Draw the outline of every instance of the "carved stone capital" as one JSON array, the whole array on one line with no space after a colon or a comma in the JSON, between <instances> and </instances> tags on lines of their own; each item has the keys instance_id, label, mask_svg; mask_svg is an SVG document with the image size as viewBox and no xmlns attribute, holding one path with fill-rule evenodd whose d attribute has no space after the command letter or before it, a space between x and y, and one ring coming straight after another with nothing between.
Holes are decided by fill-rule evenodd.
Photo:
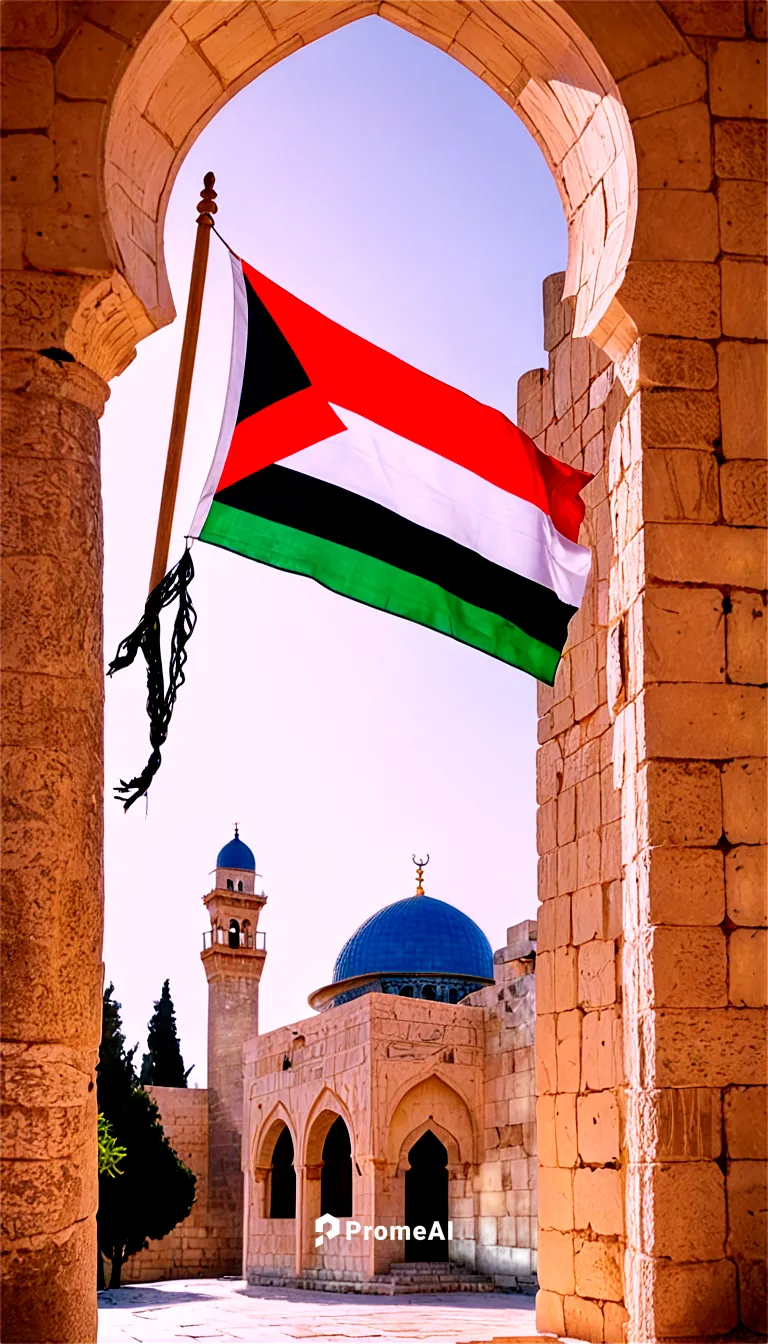
<instances>
[{"instance_id":1,"label":"carved stone capital","mask_svg":"<svg viewBox=\"0 0 768 1344\"><path fill-rule=\"evenodd\" d=\"M40 353L44 351L63 352L63 362L69 356L107 382L123 371L135 356L136 343L156 329L124 278L116 272L96 277L20 271L5 271L2 280L2 329L4 349Z\"/></svg>"},{"instance_id":2,"label":"carved stone capital","mask_svg":"<svg viewBox=\"0 0 768 1344\"><path fill-rule=\"evenodd\" d=\"M119 375L134 359L138 342L155 330L143 306L133 293L125 279L116 271L101 280L84 294L70 322L65 339L65 347L80 362L107 380Z\"/></svg>"}]
</instances>

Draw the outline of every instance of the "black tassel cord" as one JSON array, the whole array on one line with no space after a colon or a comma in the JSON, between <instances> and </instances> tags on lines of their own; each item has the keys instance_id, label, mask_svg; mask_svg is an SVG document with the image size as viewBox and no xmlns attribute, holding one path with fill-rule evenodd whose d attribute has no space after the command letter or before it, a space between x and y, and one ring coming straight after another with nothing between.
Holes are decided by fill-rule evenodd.
<instances>
[{"instance_id":1,"label":"black tassel cord","mask_svg":"<svg viewBox=\"0 0 768 1344\"><path fill-rule=\"evenodd\" d=\"M184 668L187 658L186 646L195 628L197 617L189 595L189 586L194 576L191 552L188 548L181 559L164 577L147 598L142 618L134 632L122 641L108 669L109 676L133 663L140 648L147 665L147 711L150 722L150 743L153 750L142 773L128 781L122 780L115 790L115 797L122 801L126 811L140 798L145 795L162 762L160 749L166 740L178 690L185 682ZM161 647L160 612L177 599L179 604L173 626L167 691L165 687Z\"/></svg>"}]
</instances>

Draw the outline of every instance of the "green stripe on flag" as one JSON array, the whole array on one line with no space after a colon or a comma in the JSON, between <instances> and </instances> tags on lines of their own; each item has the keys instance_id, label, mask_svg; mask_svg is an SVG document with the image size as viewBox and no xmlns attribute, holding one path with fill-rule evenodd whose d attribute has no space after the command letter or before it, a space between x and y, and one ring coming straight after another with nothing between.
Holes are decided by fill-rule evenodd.
<instances>
[{"instance_id":1,"label":"green stripe on flag","mask_svg":"<svg viewBox=\"0 0 768 1344\"><path fill-rule=\"evenodd\" d=\"M528 635L506 619L460 599L431 582L389 564L339 544L245 512L213 500L199 539L235 552L271 566L309 576L335 592L446 634L520 669L551 685L559 662L560 652Z\"/></svg>"}]
</instances>

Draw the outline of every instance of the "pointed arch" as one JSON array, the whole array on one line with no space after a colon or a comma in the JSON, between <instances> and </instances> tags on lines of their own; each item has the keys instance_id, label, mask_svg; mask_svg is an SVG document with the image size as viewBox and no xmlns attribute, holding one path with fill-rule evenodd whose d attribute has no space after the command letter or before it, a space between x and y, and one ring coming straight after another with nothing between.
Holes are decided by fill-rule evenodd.
<instances>
[{"instance_id":1,"label":"pointed arch","mask_svg":"<svg viewBox=\"0 0 768 1344\"><path fill-rule=\"evenodd\" d=\"M321 1164L323 1144L332 1125L339 1116L345 1121L349 1135L353 1155L357 1150L355 1129L350 1112L337 1093L325 1086L310 1109L302 1130L300 1151L302 1165L313 1166Z\"/></svg>"},{"instance_id":2,"label":"pointed arch","mask_svg":"<svg viewBox=\"0 0 768 1344\"><path fill-rule=\"evenodd\" d=\"M436 1071L431 1071L429 1075L405 1089L391 1111L387 1129L387 1161L393 1168L400 1169L403 1150L410 1137L414 1143L428 1129L432 1129L448 1149L450 1162L474 1163L478 1156L478 1132L471 1108L467 1100L453 1084L448 1082Z\"/></svg>"},{"instance_id":3,"label":"pointed arch","mask_svg":"<svg viewBox=\"0 0 768 1344\"><path fill-rule=\"evenodd\" d=\"M409 1153L413 1147L426 1132L431 1132L443 1144L446 1149L449 1165L455 1165L461 1162L462 1157L458 1140L455 1135L431 1117L424 1120L416 1126L402 1139L397 1167L398 1173L407 1169Z\"/></svg>"},{"instance_id":4,"label":"pointed arch","mask_svg":"<svg viewBox=\"0 0 768 1344\"><path fill-rule=\"evenodd\" d=\"M449 1091L455 1092L464 1104L471 1117L478 1106L478 1098L470 1095L465 1091L460 1081L455 1078L453 1071L448 1070L440 1063L433 1059L427 1062L422 1071L414 1076L410 1076L394 1093L391 1099L387 1124L391 1123L391 1119L396 1109L404 1097L430 1079L435 1078L444 1084ZM479 1126L477 1131L479 1136Z\"/></svg>"},{"instance_id":5,"label":"pointed arch","mask_svg":"<svg viewBox=\"0 0 768 1344\"><path fill-rule=\"evenodd\" d=\"M574 335L591 336L614 357L626 352L638 332L617 298L629 262L637 209L636 157L630 121L615 80L593 43L563 5L522 0L498 10L458 0L451 6L417 7L404 0L393 0L381 9L381 16L441 49L481 77L521 118L544 154L560 194L568 226L569 256L564 293L574 300ZM281 14L269 14L259 2L210 5L191 16L184 0L171 0L134 50L114 93L106 134L103 190L112 247L136 305L130 321L137 340L173 319L174 311L163 255L163 228L172 186L188 149L221 107L268 68L306 44L381 8L367 0L338 0L318 6L286 6Z\"/></svg>"},{"instance_id":6,"label":"pointed arch","mask_svg":"<svg viewBox=\"0 0 768 1344\"><path fill-rule=\"evenodd\" d=\"M267 1167L271 1164L275 1144L283 1127L287 1128L291 1136L295 1154L297 1150L297 1131L292 1117L282 1101L278 1101L263 1120L254 1134L251 1149L251 1169Z\"/></svg>"}]
</instances>

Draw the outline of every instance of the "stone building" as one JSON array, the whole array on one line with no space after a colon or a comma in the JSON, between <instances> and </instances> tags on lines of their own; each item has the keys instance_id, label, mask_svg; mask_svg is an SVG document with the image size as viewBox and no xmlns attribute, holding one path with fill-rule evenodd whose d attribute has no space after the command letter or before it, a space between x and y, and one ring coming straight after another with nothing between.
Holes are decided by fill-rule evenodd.
<instances>
[{"instance_id":1,"label":"stone building","mask_svg":"<svg viewBox=\"0 0 768 1344\"><path fill-rule=\"evenodd\" d=\"M527 921L508 930L508 945L494 955L481 929L458 909L424 894L420 867L417 894L388 906L365 921L341 949L331 983L309 995L314 1016L258 1036L259 983L267 950L257 921L267 897L257 894L254 854L237 835L218 853L214 889L203 899L211 920L202 955L208 986L208 1089L152 1088L170 1142L198 1176L198 1197L190 1217L168 1236L127 1262L125 1281L243 1272L251 1282L388 1293L409 1282L420 1289L534 1288L536 1281L536 1187L533 1058L536 925ZM360 1223L360 1233L315 1245L315 1221L323 1212ZM397 1237L378 1240L371 1230L396 1226ZM424 1226L423 1241L411 1233Z\"/></svg>"},{"instance_id":2,"label":"stone building","mask_svg":"<svg viewBox=\"0 0 768 1344\"><path fill-rule=\"evenodd\" d=\"M319 1014L246 1043L243 1163L246 1179L244 1269L250 1282L298 1281L305 1285L395 1291L406 1265L444 1262L443 1273L428 1275L424 1285L527 1288L535 1286L535 1151L533 1063L535 924L527 922L508 931L509 945L494 956L482 931L461 911L423 893L420 869L417 894L388 906L365 921L340 951L331 983L309 997ZM360 1225L360 1232L315 1244L315 1219L326 1211ZM292 1194L287 1201L278 1156L293 1161ZM424 1228L425 1238L417 1241L413 1228Z\"/></svg>"},{"instance_id":3,"label":"stone building","mask_svg":"<svg viewBox=\"0 0 768 1344\"><path fill-rule=\"evenodd\" d=\"M102 563L98 420L110 388L142 341L174 317L163 252L163 222L178 167L203 127L242 87L305 44L374 12L438 47L489 85L536 138L559 190L568 229L568 269L544 284L548 364L520 380L519 421L548 452L593 472L582 539L594 549L593 577L552 690L540 691L537 1052L540 1329L589 1341L664 1341L765 1331L766 1175L766 435L766 4L761 0L323 0L308 4L266 0L3 0L3 472L4 852L2 999L4 1074L4 1340L95 1340L96 1069L102 978Z\"/></svg>"}]
</instances>

